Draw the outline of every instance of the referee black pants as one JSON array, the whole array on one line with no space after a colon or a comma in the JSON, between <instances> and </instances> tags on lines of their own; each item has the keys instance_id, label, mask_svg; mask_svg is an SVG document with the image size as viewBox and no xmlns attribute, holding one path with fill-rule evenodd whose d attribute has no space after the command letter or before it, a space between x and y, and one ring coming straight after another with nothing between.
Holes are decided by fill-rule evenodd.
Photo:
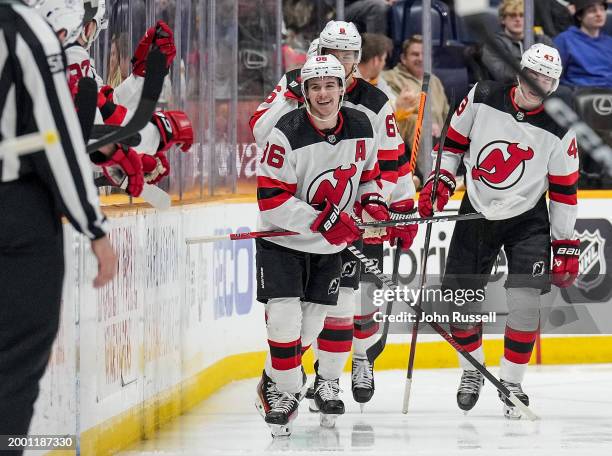
<instances>
[{"instance_id":1,"label":"referee black pants","mask_svg":"<svg viewBox=\"0 0 612 456\"><path fill-rule=\"evenodd\" d=\"M60 313L60 304L64 271L63 240L61 220L53 204L51 194L35 176L12 182L0 183L0 435L22 435L27 434L33 411L33 406L39 392L38 384L47 366L52 345L57 333Z\"/></svg>"}]
</instances>

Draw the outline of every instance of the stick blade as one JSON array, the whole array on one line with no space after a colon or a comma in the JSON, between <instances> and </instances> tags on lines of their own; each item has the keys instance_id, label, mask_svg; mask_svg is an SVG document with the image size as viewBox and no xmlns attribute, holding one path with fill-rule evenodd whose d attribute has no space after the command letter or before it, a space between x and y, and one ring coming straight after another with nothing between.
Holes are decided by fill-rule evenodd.
<instances>
[{"instance_id":1,"label":"stick blade","mask_svg":"<svg viewBox=\"0 0 612 456\"><path fill-rule=\"evenodd\" d=\"M143 188L142 192L140 196L142 198L154 208L160 210L168 210L171 206L171 199L170 195L160 188L154 185L145 184Z\"/></svg>"}]
</instances>

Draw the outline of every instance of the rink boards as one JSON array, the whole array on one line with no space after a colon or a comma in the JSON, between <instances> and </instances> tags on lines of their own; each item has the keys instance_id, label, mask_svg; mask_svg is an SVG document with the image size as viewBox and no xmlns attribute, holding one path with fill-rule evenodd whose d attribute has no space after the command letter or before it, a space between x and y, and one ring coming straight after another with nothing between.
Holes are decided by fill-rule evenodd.
<instances>
[{"instance_id":1,"label":"rink boards","mask_svg":"<svg viewBox=\"0 0 612 456\"><path fill-rule=\"evenodd\" d=\"M112 218L112 240L119 254L119 275L112 285L98 292L90 286L97 268L86 242L65 224L66 277L64 286L62 323L47 373L43 379L31 434L79 434L81 454L110 454L132 442L151 435L160 425L185 411L231 381L260 375L267 346L262 306L255 301L254 244L251 240L186 246L185 238L255 229L257 206L252 200L238 200L180 206L163 213L145 209L130 209ZM578 229L586 253L580 264L587 272L581 280L577 296L606 302L594 310L591 305L584 315L580 305L576 305L576 324L589 320L588 330L576 329L570 323L558 332L590 334L543 336L538 354L531 361L549 364L612 362L612 338L598 334L612 332L606 325L605 308L612 302L607 261L612 261L612 226L608 214L611 201L598 193L590 193L580 202ZM422 368L437 368L458 366L454 350L436 336L426 334L421 337L415 366ZM407 334L390 335L390 344L376 365L377 369L404 368L407 360ZM452 233L452 224L439 224L433 229L430 273L435 274L445 258ZM502 352L502 335L494 335L484 344L488 365L496 365ZM417 250L402 258L401 273L409 275L420 261L421 252ZM492 287L488 296L503 308L503 258L496 287ZM424 230L420 230L415 245L423 246ZM386 251L385 272L390 272L390 253ZM307 369L313 364L309 356L305 362ZM555 298L562 300L568 297L558 293Z\"/></svg>"}]
</instances>

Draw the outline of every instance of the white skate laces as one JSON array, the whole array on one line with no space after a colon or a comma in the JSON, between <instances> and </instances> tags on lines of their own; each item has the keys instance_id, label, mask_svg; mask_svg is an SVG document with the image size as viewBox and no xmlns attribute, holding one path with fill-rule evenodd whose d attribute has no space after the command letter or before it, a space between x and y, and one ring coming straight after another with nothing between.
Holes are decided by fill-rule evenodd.
<instances>
[{"instance_id":1,"label":"white skate laces","mask_svg":"<svg viewBox=\"0 0 612 456\"><path fill-rule=\"evenodd\" d=\"M297 401L296 396L288 392L281 392L283 393L277 391L277 396L276 400L273 404L271 411L276 412L280 412L284 414L288 414L292 412L294 408Z\"/></svg>"},{"instance_id":2,"label":"white skate laces","mask_svg":"<svg viewBox=\"0 0 612 456\"><path fill-rule=\"evenodd\" d=\"M482 386L482 374L477 370L464 370L460 383L459 390L460 393L475 394L479 394L480 390Z\"/></svg>"},{"instance_id":3,"label":"white skate laces","mask_svg":"<svg viewBox=\"0 0 612 456\"><path fill-rule=\"evenodd\" d=\"M323 401L337 400L341 391L339 387L339 383L337 379L335 380L327 380L320 378L320 381L315 391L315 394L318 394Z\"/></svg>"},{"instance_id":4,"label":"white skate laces","mask_svg":"<svg viewBox=\"0 0 612 456\"><path fill-rule=\"evenodd\" d=\"M369 362L367 358L354 358L353 362L354 364L352 371L352 378L353 388L371 389L373 380L372 367L371 363Z\"/></svg>"}]
</instances>

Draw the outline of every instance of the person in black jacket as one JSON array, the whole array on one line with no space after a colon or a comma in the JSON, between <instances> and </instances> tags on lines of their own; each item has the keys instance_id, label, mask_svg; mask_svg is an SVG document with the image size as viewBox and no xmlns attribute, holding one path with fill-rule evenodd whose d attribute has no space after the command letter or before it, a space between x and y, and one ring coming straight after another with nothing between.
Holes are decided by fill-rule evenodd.
<instances>
[{"instance_id":1,"label":"person in black jacket","mask_svg":"<svg viewBox=\"0 0 612 456\"><path fill-rule=\"evenodd\" d=\"M26 435L28 431L34 404L39 392L38 384L45 371L59 324L64 264L63 235L61 216L65 215L73 227L90 239L92 250L98 262L98 273L92 285L102 287L116 275L117 259L107 235L108 223L101 210L79 123L67 84L64 55L59 40L45 21L34 11L19 0L0 0L0 177L0 309L0 435ZM45 145L19 153L17 148L6 146L11 142L24 143L22 136L38 133L46 138Z\"/></svg>"}]
</instances>

